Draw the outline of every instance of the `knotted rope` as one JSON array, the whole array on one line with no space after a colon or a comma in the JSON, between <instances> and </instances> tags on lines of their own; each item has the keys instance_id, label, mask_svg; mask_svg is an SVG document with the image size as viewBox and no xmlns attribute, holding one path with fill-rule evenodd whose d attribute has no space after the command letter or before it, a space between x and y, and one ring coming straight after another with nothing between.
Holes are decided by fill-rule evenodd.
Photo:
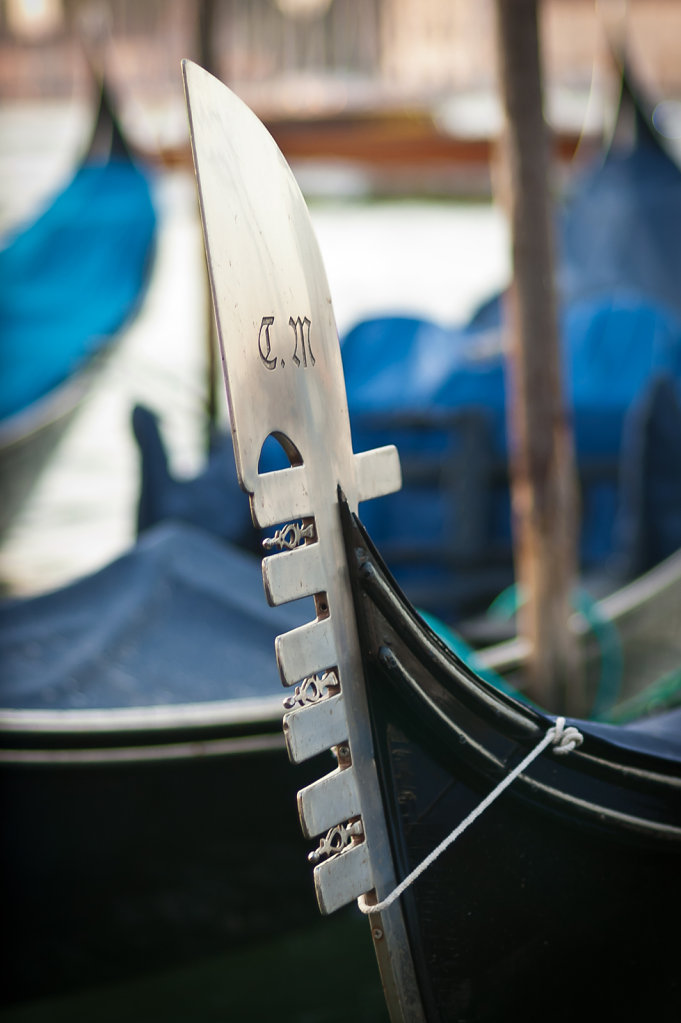
<instances>
[{"instance_id":1,"label":"knotted rope","mask_svg":"<svg viewBox=\"0 0 681 1023\"><path fill-rule=\"evenodd\" d=\"M411 873L400 882L386 898L375 904L367 903L365 894L359 898L358 904L362 913L369 914L383 911L395 902L408 887L477 819L548 746L553 745L556 755L566 755L582 744L583 736L575 726L566 726L565 718L559 716L537 745L488 795Z\"/></svg>"}]
</instances>

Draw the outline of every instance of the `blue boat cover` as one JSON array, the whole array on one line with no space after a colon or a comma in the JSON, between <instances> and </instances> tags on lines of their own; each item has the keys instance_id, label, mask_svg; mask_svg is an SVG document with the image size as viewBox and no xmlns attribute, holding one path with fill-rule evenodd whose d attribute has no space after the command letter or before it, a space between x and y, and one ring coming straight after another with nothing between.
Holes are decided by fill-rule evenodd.
<instances>
[{"instance_id":1,"label":"blue boat cover","mask_svg":"<svg viewBox=\"0 0 681 1023\"><path fill-rule=\"evenodd\" d=\"M392 316L361 322L343 339L343 352L354 448L359 451L389 443L397 444L403 465L404 485L399 493L360 506L361 518L412 602L450 621L484 606L512 581L510 496L508 486L504 365L499 347L487 332L468 332L416 319ZM612 570L627 577L647 569L681 545L681 517L676 506L678 460L672 440L681 427L678 387L681 376L681 325L671 313L629 295L612 300L576 304L563 315L565 377L569 391L581 479L581 562L586 572L612 562ZM192 480L173 479L155 416L139 407L132 418L141 453L142 481L137 521L140 532L167 518L188 522L247 549L257 550L259 540L237 481L230 437L218 439L203 471ZM262 452L261 472L281 468L288 462L275 443Z\"/></svg>"},{"instance_id":2,"label":"blue boat cover","mask_svg":"<svg viewBox=\"0 0 681 1023\"><path fill-rule=\"evenodd\" d=\"M669 443L652 458L652 436L670 438L670 429L651 408L662 392L648 392L661 374L677 392L681 381L681 172L639 110L630 111L636 119L636 136L631 146L614 145L598 164L577 177L557 218L559 315L566 405L572 420L581 485L581 564L588 571L613 559L637 572L656 562L657 551L681 545L680 523L669 494L676 465ZM489 598L510 579L511 516L507 474L509 449L502 325L504 300L499 294L487 301L464 327L449 327L414 318L387 315L358 323L341 341L355 449L361 450L396 442L405 464L403 491L361 508L362 519L400 582L412 599L449 618L457 614L456 580L475 602L475 585ZM644 477L663 494L666 520L651 521L656 540L640 532L645 501L631 498ZM620 545L636 536L639 556ZM647 405L648 427L644 428L640 406ZM636 452L647 450L645 470ZM679 420L665 401L674 425Z\"/></svg>"},{"instance_id":3,"label":"blue boat cover","mask_svg":"<svg viewBox=\"0 0 681 1023\"><path fill-rule=\"evenodd\" d=\"M141 480L137 514L137 526L139 534L165 519L188 523L254 553L261 553L261 535L252 524L248 502L238 483L231 437L216 436L206 465L195 478L176 478L172 476L157 416L150 409L138 405L133 409L132 424L140 455Z\"/></svg>"},{"instance_id":4,"label":"blue boat cover","mask_svg":"<svg viewBox=\"0 0 681 1023\"><path fill-rule=\"evenodd\" d=\"M0 605L0 707L44 709L117 708L269 696L282 693L274 655L274 637L314 618L314 609L307 600L276 608L268 607L263 588L260 559L189 526L167 523L147 532L129 552L101 570L52 593L26 599L6 601Z\"/></svg>"},{"instance_id":5,"label":"blue boat cover","mask_svg":"<svg viewBox=\"0 0 681 1023\"><path fill-rule=\"evenodd\" d=\"M557 280L559 298L563 306L623 292L648 301L681 317L681 245L678 240L681 227L681 169L664 148L663 140L640 111L630 111L636 122L635 136L628 145L613 144L601 160L576 174L556 214ZM499 327L503 317L503 297L498 293L485 301L471 318L470 327L475 330Z\"/></svg>"},{"instance_id":6,"label":"blue boat cover","mask_svg":"<svg viewBox=\"0 0 681 1023\"><path fill-rule=\"evenodd\" d=\"M625 151L613 145L601 166L593 168L576 179L562 214L560 228L561 250L560 288L564 301L573 302L626 289L681 316L681 245L678 240L681 227L681 170L667 154L652 129L639 120L639 128L635 145Z\"/></svg>"},{"instance_id":7,"label":"blue boat cover","mask_svg":"<svg viewBox=\"0 0 681 1023\"><path fill-rule=\"evenodd\" d=\"M138 303L148 274L155 235L156 219L147 176L127 158L113 158L105 163L86 163L40 217L0 249L0 420L19 412L54 389L78 370L121 329Z\"/></svg>"},{"instance_id":8,"label":"blue boat cover","mask_svg":"<svg viewBox=\"0 0 681 1023\"><path fill-rule=\"evenodd\" d=\"M480 461L486 458L491 469L506 464L508 451L504 357L488 332L448 329L429 322L406 318L387 317L361 322L345 336L342 348L354 445L357 451L394 441L405 461L439 459L441 470L438 486L411 485L407 476L402 493L362 507L362 518L379 548L398 542L404 544L418 532L433 549L444 550L459 526L450 490L443 486L448 474L457 474L459 492L466 489L471 500L481 472ZM677 384L681 381L681 323L672 313L629 293L567 306L562 315L563 357L568 407L572 416L578 462L585 472L591 465L595 470L583 484L582 559L586 566L600 564L615 551L619 479L625 423L655 377L663 373ZM497 495L483 505L486 543L510 542L509 490L502 485ZM463 436L466 426L483 418L484 436L477 462L463 456L456 461L456 434ZM446 414L457 411L461 417L448 429Z\"/></svg>"},{"instance_id":9,"label":"blue boat cover","mask_svg":"<svg viewBox=\"0 0 681 1023\"><path fill-rule=\"evenodd\" d=\"M591 735L608 740L620 748L659 757L681 763L681 706L671 710L636 721L623 726L576 719L572 722L581 730Z\"/></svg>"}]
</instances>

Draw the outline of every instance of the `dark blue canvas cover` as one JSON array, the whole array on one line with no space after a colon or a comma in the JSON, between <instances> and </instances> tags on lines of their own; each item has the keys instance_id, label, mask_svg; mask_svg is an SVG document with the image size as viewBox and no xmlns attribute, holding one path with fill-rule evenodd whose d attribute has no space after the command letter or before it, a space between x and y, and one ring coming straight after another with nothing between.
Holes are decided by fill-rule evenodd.
<instances>
[{"instance_id":1,"label":"dark blue canvas cover","mask_svg":"<svg viewBox=\"0 0 681 1023\"><path fill-rule=\"evenodd\" d=\"M61 709L133 707L269 696L282 693L274 656L274 637L305 622L305 601L273 609L266 605L259 558L189 526L167 522L146 533L131 550L101 570L52 593L26 599L6 601L0 606L0 706L8 708Z\"/></svg>"}]
</instances>

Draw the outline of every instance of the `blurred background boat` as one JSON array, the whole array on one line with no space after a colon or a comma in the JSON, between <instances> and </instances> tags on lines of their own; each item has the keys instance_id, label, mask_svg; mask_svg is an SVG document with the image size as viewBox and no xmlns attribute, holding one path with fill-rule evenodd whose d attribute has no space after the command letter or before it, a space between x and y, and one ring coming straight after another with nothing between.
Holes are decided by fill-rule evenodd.
<instances>
[{"instance_id":1,"label":"blurred background boat","mask_svg":"<svg viewBox=\"0 0 681 1023\"><path fill-rule=\"evenodd\" d=\"M5 827L1 849L4 922L12 937L2 1004L78 990L81 986L125 981L144 973L181 967L257 939L272 938L314 921L316 909L295 809L300 775L287 761L281 724L281 686L272 652L276 635L304 622L303 608L288 608L273 612L264 603L259 559L190 527L168 523L148 532L131 550L105 568L52 593L0 604L0 657L3 667L0 721L0 769Z\"/></svg>"},{"instance_id":2,"label":"blurred background boat","mask_svg":"<svg viewBox=\"0 0 681 1023\"><path fill-rule=\"evenodd\" d=\"M0 518L0 535L5 532L29 495L49 457L91 387L94 375L101 371L104 359L140 307L151 272L156 234L156 217L147 174L136 164L113 111L109 92L102 81L91 140L71 180L30 224L14 232L0 251L0 466L0 487L3 495Z\"/></svg>"},{"instance_id":3,"label":"blurred background boat","mask_svg":"<svg viewBox=\"0 0 681 1023\"><path fill-rule=\"evenodd\" d=\"M564 382L574 433L580 484L580 564L588 585L598 594L647 569L681 545L681 494L678 489L678 454L673 441L681 375L681 303L676 283L681 275L681 170L665 147L630 72L622 70L622 101L607 150L577 172L556 212L557 258ZM504 297L500 293L483 304L464 327L449 328L432 321L395 316L368 319L352 327L342 342L354 441L360 449L395 440L402 450L405 482L402 491L367 509L367 525L399 581L417 604L452 621L483 610L514 579L509 485ZM645 487L656 491L657 500L641 504Z\"/></svg>"}]
</instances>

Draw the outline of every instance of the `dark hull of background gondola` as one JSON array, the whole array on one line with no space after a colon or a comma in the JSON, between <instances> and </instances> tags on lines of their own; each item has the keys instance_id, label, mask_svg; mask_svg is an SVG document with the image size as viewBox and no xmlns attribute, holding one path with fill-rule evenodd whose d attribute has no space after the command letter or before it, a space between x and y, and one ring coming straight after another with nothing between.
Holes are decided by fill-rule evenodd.
<instances>
[{"instance_id":1,"label":"dark hull of background gondola","mask_svg":"<svg viewBox=\"0 0 681 1023\"><path fill-rule=\"evenodd\" d=\"M451 846L401 898L426 1019L491 1021L596 1018L676 1020L681 1012L681 978L670 924L681 908L678 867L681 838L679 711L666 736L641 731L578 723L586 737L582 751L560 758L545 754L528 772L535 785L519 780ZM498 693L463 668L426 629L391 580L365 533L346 515L346 538L383 801L398 877L406 876L492 789L507 771L542 737L551 719Z\"/></svg>"},{"instance_id":2,"label":"dark hull of background gondola","mask_svg":"<svg viewBox=\"0 0 681 1023\"><path fill-rule=\"evenodd\" d=\"M254 751L219 755L202 754L200 735L185 735L183 742L194 743L193 755L175 759L146 759L149 746L130 747L128 735L118 737L130 759L107 763L3 764L0 772L3 813L2 872L3 932L7 938L2 1003L31 1000L184 966L259 938L271 938L317 918L317 911L306 852L309 845L301 836L295 813L297 787L315 777L315 769L296 771L289 763L281 739L280 720L257 736L247 735ZM216 730L225 747L228 729ZM178 738L155 735L154 744Z\"/></svg>"},{"instance_id":3,"label":"dark hull of background gondola","mask_svg":"<svg viewBox=\"0 0 681 1023\"><path fill-rule=\"evenodd\" d=\"M0 900L6 952L1 1001L29 1000L187 964L257 937L275 936L317 917L312 881L295 813L297 788L333 766L333 760L300 771L287 760L281 724L283 694L273 655L274 636L306 621L305 609L267 607L259 560L188 527L166 524L151 531L114 563L53 593L0 603L0 798L4 823L0 848Z\"/></svg>"},{"instance_id":4,"label":"dark hull of background gondola","mask_svg":"<svg viewBox=\"0 0 681 1023\"><path fill-rule=\"evenodd\" d=\"M138 312L149 282L155 251L155 218L144 173L135 166L132 154L115 115L107 88L100 82L100 97L90 142L80 164L80 169L118 164L130 174L130 208L140 210L134 226L140 234L141 253L128 241L129 253L136 252L141 272L134 297L126 294L109 320L110 327L102 331L102 320L94 317L91 335L78 324L82 337L82 351L74 353L71 368L46 390L36 389L36 396L0 419L0 487L3 497L0 513L0 539L20 511L119 338ZM33 232L32 248L42 258L33 258L31 281L21 281L23 287L30 287L29 319L40 312L42 278L40 272L45 263L52 263L54 269L69 263L68 243L73 244L76 232L83 226L83 233L78 240L78 249L87 252L88 246L107 246L107 237L98 231L87 233L87 224L69 223L62 225L50 215L65 194L81 189L86 197L80 206L85 220L94 219L99 209L106 216L107 194L101 188L93 194L91 181L79 181L78 170L65 190L25 233ZM93 300L93 285L90 279L85 288L78 278L72 284L72 308ZM106 304L116 292L116 281L108 275L96 284ZM45 314L47 331L59 331L60 323L52 320L50 312ZM11 240L4 256L11 268L13 245ZM8 338L16 329L14 319L8 321ZM36 352L34 357L37 367L44 361L42 352ZM38 237L43 223L50 225L43 239ZM8 310L13 310L13 296L8 294ZM64 285L68 290L69 280L65 273ZM2 313L14 318L16 312ZM128 258L120 251L119 259Z\"/></svg>"}]
</instances>

